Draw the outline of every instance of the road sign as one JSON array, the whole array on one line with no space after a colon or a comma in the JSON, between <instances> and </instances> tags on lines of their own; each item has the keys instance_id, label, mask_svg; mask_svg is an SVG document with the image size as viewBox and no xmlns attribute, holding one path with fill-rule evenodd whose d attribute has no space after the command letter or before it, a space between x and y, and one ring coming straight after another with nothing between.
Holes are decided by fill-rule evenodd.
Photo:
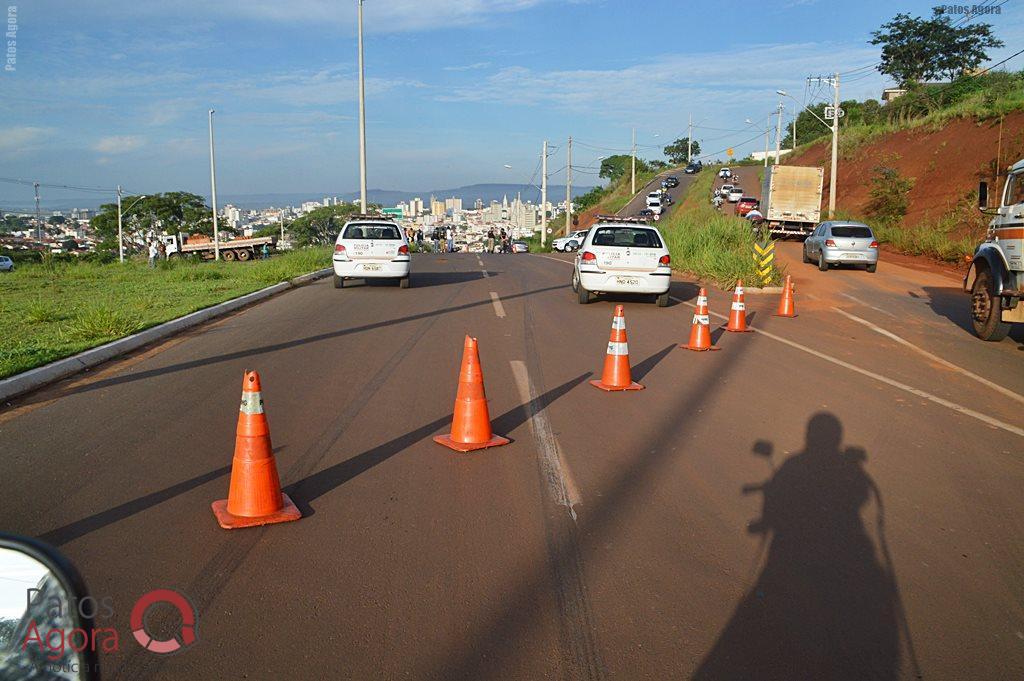
<instances>
[{"instance_id":1,"label":"road sign","mask_svg":"<svg viewBox=\"0 0 1024 681\"><path fill-rule=\"evenodd\" d=\"M399 208L384 208L382 211L384 215L387 215L394 218L399 218L399 219L404 217L404 213L403 209Z\"/></svg>"},{"instance_id":2,"label":"road sign","mask_svg":"<svg viewBox=\"0 0 1024 681\"><path fill-rule=\"evenodd\" d=\"M730 158L731 157L734 155L734 149L732 148L728 148L727 150L727 154Z\"/></svg>"},{"instance_id":3,"label":"road sign","mask_svg":"<svg viewBox=\"0 0 1024 681\"><path fill-rule=\"evenodd\" d=\"M837 109L833 106L829 106L825 108L824 115L825 119L828 120L835 119L838 110L838 117L841 118L845 115L845 111L841 108Z\"/></svg>"},{"instance_id":4,"label":"road sign","mask_svg":"<svg viewBox=\"0 0 1024 681\"><path fill-rule=\"evenodd\" d=\"M775 252L775 242L769 238L763 241L754 243L753 248L753 257L758 275L762 281L762 285L767 285L771 280L774 266Z\"/></svg>"}]
</instances>

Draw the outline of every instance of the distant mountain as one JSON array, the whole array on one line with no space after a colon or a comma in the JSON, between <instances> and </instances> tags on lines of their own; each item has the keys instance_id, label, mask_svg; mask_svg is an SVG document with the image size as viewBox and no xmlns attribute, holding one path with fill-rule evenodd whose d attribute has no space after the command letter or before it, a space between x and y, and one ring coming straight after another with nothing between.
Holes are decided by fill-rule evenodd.
<instances>
[{"instance_id":1,"label":"distant mountain","mask_svg":"<svg viewBox=\"0 0 1024 681\"><path fill-rule=\"evenodd\" d=\"M514 184L475 184L451 189L438 189L423 191L403 191L380 189L368 189L368 201L390 207L418 196L428 205L431 194L440 200L451 197L462 198L464 208L471 209L477 197L487 205L493 200L500 202L506 195L511 202L519 192L523 201L540 202L540 190L534 186ZM289 205L297 206L306 201L321 201L326 197L336 197L350 202L359 199L358 192L339 193L331 192L305 192L301 193L231 194L218 195L218 206L232 204L244 209L256 209ZM46 197L41 206L44 215L49 215L53 210L69 211L73 208L85 208L96 210L101 203L111 203L115 198L92 195L74 198L58 197ZM0 200L0 211L19 212L31 212L34 208L21 197L10 204ZM565 185L548 185L548 200L554 204L565 200ZM577 197L590 191L594 187L573 185L573 196Z\"/></svg>"}]
</instances>

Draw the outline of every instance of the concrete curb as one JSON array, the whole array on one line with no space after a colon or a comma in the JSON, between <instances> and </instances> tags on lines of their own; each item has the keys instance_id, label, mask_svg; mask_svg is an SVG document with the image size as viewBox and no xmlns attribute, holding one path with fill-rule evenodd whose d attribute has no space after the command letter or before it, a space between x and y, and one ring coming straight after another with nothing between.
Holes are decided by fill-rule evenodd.
<instances>
[{"instance_id":1,"label":"concrete curb","mask_svg":"<svg viewBox=\"0 0 1024 681\"><path fill-rule=\"evenodd\" d=\"M328 268L300 276L166 322L142 331L34 369L0 380L0 403L100 364L108 360L132 351L253 303L261 301L280 293L330 275L334 269Z\"/></svg>"}]
</instances>

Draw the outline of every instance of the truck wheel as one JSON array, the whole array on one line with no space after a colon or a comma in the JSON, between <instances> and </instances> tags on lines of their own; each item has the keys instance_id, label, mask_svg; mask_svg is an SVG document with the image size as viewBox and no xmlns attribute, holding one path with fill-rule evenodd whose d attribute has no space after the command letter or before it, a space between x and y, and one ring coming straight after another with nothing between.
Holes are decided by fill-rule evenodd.
<instances>
[{"instance_id":1,"label":"truck wheel","mask_svg":"<svg viewBox=\"0 0 1024 681\"><path fill-rule=\"evenodd\" d=\"M169 260L173 259L177 259L180 257L180 253L176 252L173 252L169 254L168 253L167 257Z\"/></svg>"},{"instance_id":2,"label":"truck wheel","mask_svg":"<svg viewBox=\"0 0 1024 681\"><path fill-rule=\"evenodd\" d=\"M334 273L333 277L334 289L344 289L344 278Z\"/></svg>"},{"instance_id":3,"label":"truck wheel","mask_svg":"<svg viewBox=\"0 0 1024 681\"><path fill-rule=\"evenodd\" d=\"M231 250L226 250L221 252L221 257L224 261L228 262L232 262L236 259L236 255L235 251Z\"/></svg>"},{"instance_id":4,"label":"truck wheel","mask_svg":"<svg viewBox=\"0 0 1024 681\"><path fill-rule=\"evenodd\" d=\"M986 341L999 341L1006 337L1011 327L1009 323L1001 321L1000 314L1000 299L993 294L994 288L993 279L990 271L986 269L978 272L971 293L971 307L972 327L979 338Z\"/></svg>"},{"instance_id":5,"label":"truck wheel","mask_svg":"<svg viewBox=\"0 0 1024 681\"><path fill-rule=\"evenodd\" d=\"M829 268L829 266L824 257L823 251L820 251L818 258L818 268L820 271L827 272Z\"/></svg>"},{"instance_id":6,"label":"truck wheel","mask_svg":"<svg viewBox=\"0 0 1024 681\"><path fill-rule=\"evenodd\" d=\"M242 249L237 251L237 259L244 262L250 260L251 256L252 256L252 252L246 249Z\"/></svg>"}]
</instances>

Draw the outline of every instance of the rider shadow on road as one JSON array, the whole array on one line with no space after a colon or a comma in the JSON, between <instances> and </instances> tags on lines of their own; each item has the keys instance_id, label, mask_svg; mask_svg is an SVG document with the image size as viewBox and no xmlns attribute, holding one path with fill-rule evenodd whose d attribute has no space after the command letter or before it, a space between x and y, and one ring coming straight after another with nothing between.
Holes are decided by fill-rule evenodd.
<instances>
[{"instance_id":1,"label":"rider shadow on road","mask_svg":"<svg viewBox=\"0 0 1024 681\"><path fill-rule=\"evenodd\" d=\"M759 440L753 452L767 459L773 472L766 483L744 486L742 494L763 493L762 515L748 525L748 532L760 536L767 553L760 575L741 601L720 636L695 673L694 679L897 679L900 675L901 638L905 641L910 659L915 659L906 623L882 527L882 501L878 488L863 467L867 454L859 447L842 448L842 425L832 413L819 412L808 421L805 450L789 457L776 469L772 460L772 443ZM875 509L865 517L877 517L877 547L862 519L862 512L873 500Z\"/></svg>"}]
</instances>

